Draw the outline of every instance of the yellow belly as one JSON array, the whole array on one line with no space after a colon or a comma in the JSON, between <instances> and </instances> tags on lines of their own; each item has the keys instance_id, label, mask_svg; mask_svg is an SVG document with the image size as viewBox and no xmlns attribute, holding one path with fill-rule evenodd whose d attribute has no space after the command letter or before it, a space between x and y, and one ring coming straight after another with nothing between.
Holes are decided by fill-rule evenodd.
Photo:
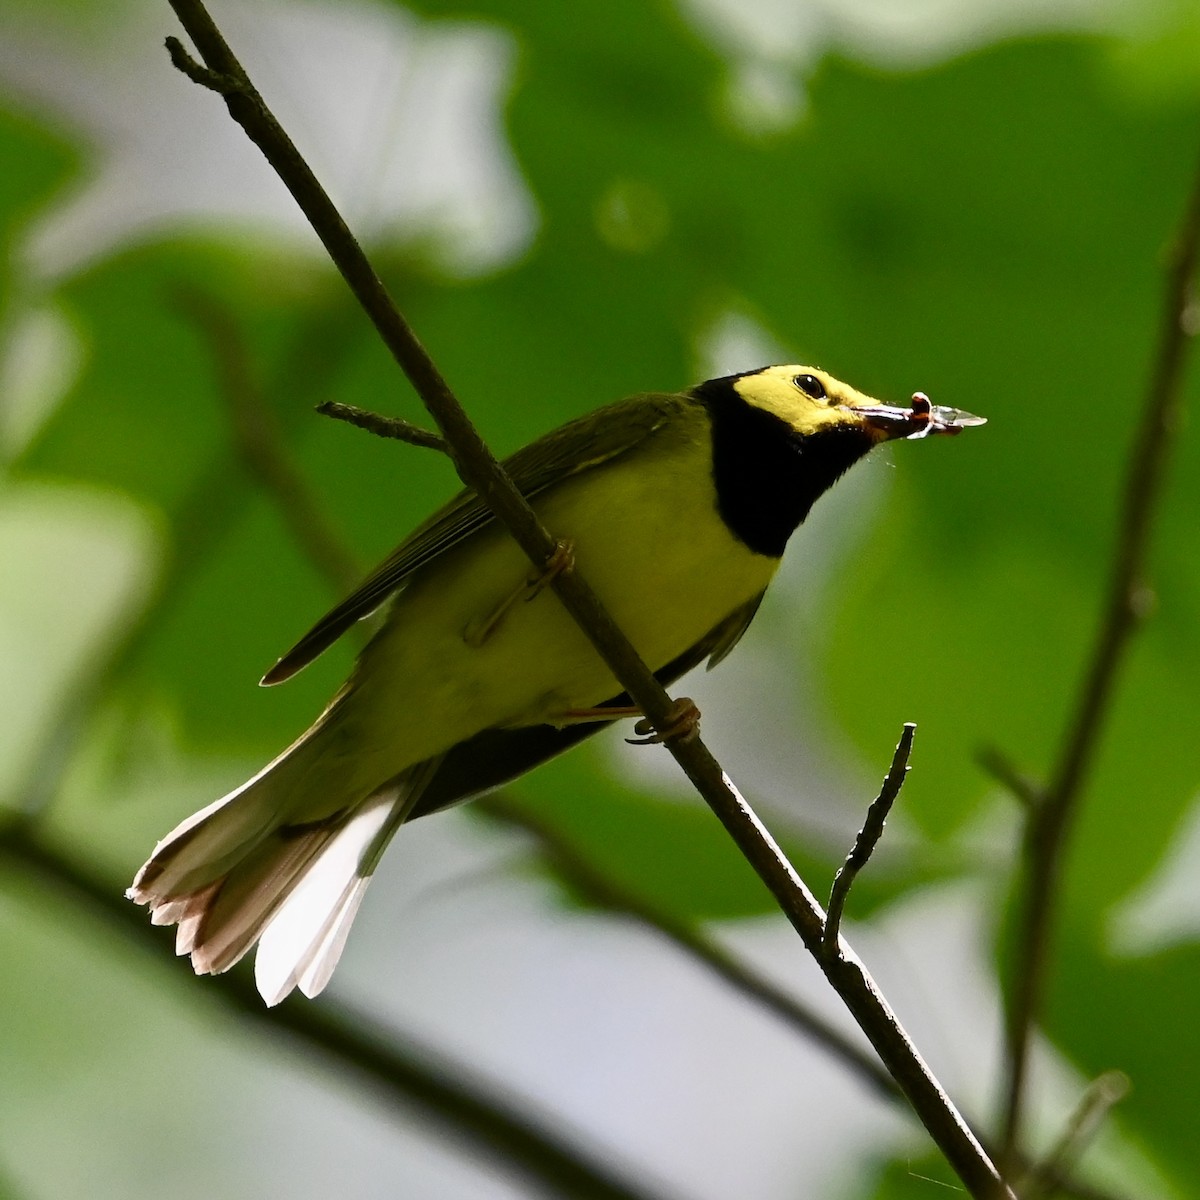
<instances>
[{"instance_id":1,"label":"yellow belly","mask_svg":"<svg viewBox=\"0 0 1200 1200\"><path fill-rule=\"evenodd\" d=\"M321 736L326 748L369 790L408 766L439 753L486 728L553 723L568 711L593 707L623 690L549 588L510 607L482 643L468 636L532 574L531 564L498 526L449 553L421 573L397 598L383 628L363 653L351 689ZM734 610L762 592L772 577L778 561L749 551L729 535L716 511L706 445L686 442L666 454L614 464L561 485L536 505L550 532L573 543L577 567L653 670L659 669L691 647Z\"/></svg>"}]
</instances>

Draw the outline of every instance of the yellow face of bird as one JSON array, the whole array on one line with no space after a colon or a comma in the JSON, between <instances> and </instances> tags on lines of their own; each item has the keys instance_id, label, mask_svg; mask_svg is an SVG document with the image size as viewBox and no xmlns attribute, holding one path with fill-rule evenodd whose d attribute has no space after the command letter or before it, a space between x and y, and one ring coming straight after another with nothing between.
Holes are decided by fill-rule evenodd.
<instances>
[{"instance_id":1,"label":"yellow face of bird","mask_svg":"<svg viewBox=\"0 0 1200 1200\"><path fill-rule=\"evenodd\" d=\"M909 406L884 405L817 368L800 365L776 365L732 378L732 388L748 405L779 418L801 436L837 429L854 429L862 431L875 443L897 438L922 438L931 434L954 435L966 428L986 424L985 419L955 408L933 405L923 393L914 393Z\"/></svg>"},{"instance_id":2,"label":"yellow face of bird","mask_svg":"<svg viewBox=\"0 0 1200 1200\"><path fill-rule=\"evenodd\" d=\"M855 428L864 430L877 442L899 435L895 428L896 420L908 415L906 411L886 406L815 367L800 365L776 365L738 378L733 384L734 389L749 405L775 415L802 436L836 428ZM886 414L893 420L879 420L880 414Z\"/></svg>"}]
</instances>

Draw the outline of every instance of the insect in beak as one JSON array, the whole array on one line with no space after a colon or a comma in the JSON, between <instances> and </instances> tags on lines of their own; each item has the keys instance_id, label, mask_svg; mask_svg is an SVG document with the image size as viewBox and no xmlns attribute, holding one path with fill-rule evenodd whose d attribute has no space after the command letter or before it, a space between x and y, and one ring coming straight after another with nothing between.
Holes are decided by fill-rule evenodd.
<instances>
[{"instance_id":1,"label":"insect in beak","mask_svg":"<svg viewBox=\"0 0 1200 1200\"><path fill-rule=\"evenodd\" d=\"M913 393L911 404L907 409L896 406L882 405L850 408L850 411L866 421L870 427L882 435L881 440L902 439L914 440L933 435L957 435L965 428L984 425L987 419L956 408L932 405L925 393Z\"/></svg>"}]
</instances>

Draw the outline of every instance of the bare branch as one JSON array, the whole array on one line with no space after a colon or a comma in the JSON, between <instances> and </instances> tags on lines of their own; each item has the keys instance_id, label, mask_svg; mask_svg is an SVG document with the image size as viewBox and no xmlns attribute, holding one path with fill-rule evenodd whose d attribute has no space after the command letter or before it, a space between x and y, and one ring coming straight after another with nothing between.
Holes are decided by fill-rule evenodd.
<instances>
[{"instance_id":1,"label":"bare branch","mask_svg":"<svg viewBox=\"0 0 1200 1200\"><path fill-rule=\"evenodd\" d=\"M333 401L324 401L316 406L316 411L321 414L350 424L380 437L399 440L418 447L434 449L449 454L449 447L443 437L401 418L389 417L351 405Z\"/></svg>"},{"instance_id":2,"label":"bare branch","mask_svg":"<svg viewBox=\"0 0 1200 1200\"><path fill-rule=\"evenodd\" d=\"M1104 612L1057 765L1045 790L1044 802L1032 809L1025 834L1025 866L1019 888L1017 954L1006 1017L1006 1069L1002 1161L1008 1161L1020 1142L1031 1036L1041 1009L1059 898L1063 853L1103 728L1127 645L1146 610L1145 568L1157 506L1164 485L1168 460L1183 414L1182 384L1189 345L1194 334L1193 285L1200 245L1200 174L1198 170L1171 252L1167 272L1158 349L1128 470Z\"/></svg>"},{"instance_id":3,"label":"bare branch","mask_svg":"<svg viewBox=\"0 0 1200 1200\"><path fill-rule=\"evenodd\" d=\"M868 861L883 833L887 817L902 787L909 768L908 763L915 735L916 724L910 722L905 724L891 763L878 795L869 807L865 821L846 860L836 873L831 891L823 936L822 951L825 956L836 956L838 952L840 926L845 904L855 878Z\"/></svg>"},{"instance_id":4,"label":"bare branch","mask_svg":"<svg viewBox=\"0 0 1200 1200\"><path fill-rule=\"evenodd\" d=\"M209 71L237 85L220 89L230 112L280 175L396 360L408 376L448 444L459 476L496 514L537 568L544 569L556 553L557 543L501 469L398 309L332 202L254 88L199 0L170 0ZM1008 1196L994 1165L929 1069L861 963L848 950L841 958L822 961L822 967L911 1103L917 1115L974 1197ZM667 737L665 744L774 896L810 951L819 958L825 917L817 901L699 737ZM657 730L668 734L673 714L672 701L577 571L557 574L551 586L622 685Z\"/></svg>"},{"instance_id":5,"label":"bare branch","mask_svg":"<svg viewBox=\"0 0 1200 1200\"><path fill-rule=\"evenodd\" d=\"M252 101L256 95L245 80L207 68L193 59L177 38L169 36L165 39L165 46L173 65L195 83L226 97L239 93Z\"/></svg>"}]
</instances>

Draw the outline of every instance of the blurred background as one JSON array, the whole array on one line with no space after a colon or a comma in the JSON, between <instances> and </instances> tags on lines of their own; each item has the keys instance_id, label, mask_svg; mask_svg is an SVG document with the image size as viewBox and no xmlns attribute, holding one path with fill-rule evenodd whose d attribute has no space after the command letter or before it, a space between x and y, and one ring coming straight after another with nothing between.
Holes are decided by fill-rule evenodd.
<instances>
[{"instance_id":1,"label":"blurred background","mask_svg":"<svg viewBox=\"0 0 1200 1200\"><path fill-rule=\"evenodd\" d=\"M608 0L604 3L221 1L211 10L263 94L375 257L406 314L498 453L610 399L776 361L815 362L870 394L903 401L915 390L990 418L968 437L892 446L841 482L800 532L755 627L728 664L688 681L711 746L823 896L909 719L919 724L913 770L880 850L852 894L846 930L938 1075L984 1132L996 1130L1001 1094L1002 1013L1023 809L976 761L991 746L1036 779L1055 763L1099 618L1129 449L1153 365L1165 260L1200 152L1200 5L1193 0ZM517 1155L486 1152L461 1118L433 1117L418 1085L402 1103L316 1041L245 1016L217 980L198 979L120 893L161 834L258 768L305 726L343 677L355 647L340 645L284 689L258 689L261 671L456 485L439 456L371 438L312 414L325 398L425 419L279 182L216 99L171 68L162 39L181 32L165 0L0 0L0 1184L3 1200L129 1196L525 1198L548 1188ZM505 813L459 809L402 830L373 886L332 987L311 1009L351 1032L384 1030L396 1048L628 1181L631 1195L698 1200L941 1196L953 1178L902 1106L646 921L615 910L546 851L563 843L591 871L861 1040L765 893L665 754L608 735L513 787ZM1195 1139L1200 983L1200 625L1200 444L1183 428L1154 541L1152 617L1131 652L1060 874L1061 910L1029 1094L1031 1153L1060 1137L1090 1080L1118 1068L1133 1086L1086 1150L1073 1194L1145 1200L1200 1195Z\"/></svg>"}]
</instances>

